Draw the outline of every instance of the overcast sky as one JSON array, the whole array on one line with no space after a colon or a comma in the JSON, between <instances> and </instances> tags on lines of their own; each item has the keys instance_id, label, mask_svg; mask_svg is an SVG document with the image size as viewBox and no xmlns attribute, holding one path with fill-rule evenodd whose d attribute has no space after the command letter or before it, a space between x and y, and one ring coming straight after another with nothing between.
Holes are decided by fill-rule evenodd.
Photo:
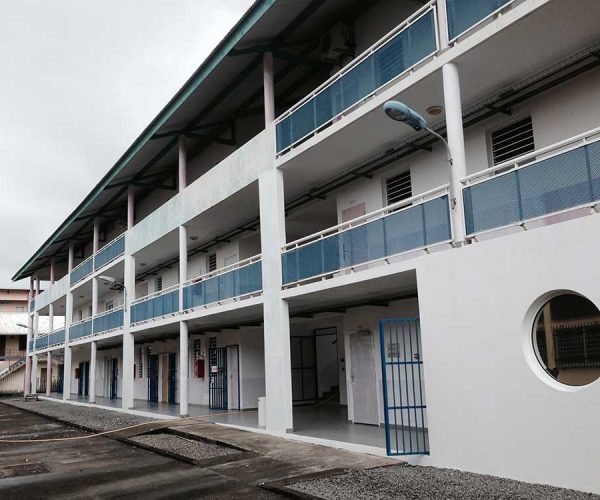
<instances>
[{"instance_id":1,"label":"overcast sky","mask_svg":"<svg viewBox=\"0 0 600 500\"><path fill-rule=\"evenodd\" d=\"M85 196L187 79L251 4L253 0L0 0L0 287L28 286L27 282L12 283L11 278Z\"/></svg>"}]
</instances>

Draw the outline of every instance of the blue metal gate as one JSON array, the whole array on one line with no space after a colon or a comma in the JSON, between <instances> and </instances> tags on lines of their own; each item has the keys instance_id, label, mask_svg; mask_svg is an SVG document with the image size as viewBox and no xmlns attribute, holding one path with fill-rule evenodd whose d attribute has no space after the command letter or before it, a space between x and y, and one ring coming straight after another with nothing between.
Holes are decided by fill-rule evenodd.
<instances>
[{"instance_id":1,"label":"blue metal gate","mask_svg":"<svg viewBox=\"0 0 600 500\"><path fill-rule=\"evenodd\" d=\"M429 450L422 354L421 350L420 323L418 318L398 318L380 320L380 342L387 455L408 455L429 454Z\"/></svg>"}]
</instances>

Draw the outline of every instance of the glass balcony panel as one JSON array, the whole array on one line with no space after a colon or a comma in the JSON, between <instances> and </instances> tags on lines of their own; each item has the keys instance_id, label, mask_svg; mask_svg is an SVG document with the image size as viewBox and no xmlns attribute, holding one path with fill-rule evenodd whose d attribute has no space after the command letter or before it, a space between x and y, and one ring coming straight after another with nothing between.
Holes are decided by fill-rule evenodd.
<instances>
[{"instance_id":1,"label":"glass balcony panel","mask_svg":"<svg viewBox=\"0 0 600 500\"><path fill-rule=\"evenodd\" d=\"M74 269L72 271L70 275L70 284L73 285L90 275L93 271L93 260L94 259L90 258L84 262Z\"/></svg>"},{"instance_id":2,"label":"glass balcony panel","mask_svg":"<svg viewBox=\"0 0 600 500\"><path fill-rule=\"evenodd\" d=\"M292 249L282 255L284 271L283 280L284 285L330 273L349 267L358 265L427 246L442 243L451 239L451 229L448 196L444 195L411 207L389 213L376 220L323 238L299 248Z\"/></svg>"},{"instance_id":3,"label":"glass balcony panel","mask_svg":"<svg viewBox=\"0 0 600 500\"><path fill-rule=\"evenodd\" d=\"M174 313L179 311L179 289L175 289L156 296L154 296L136 303L131 306L131 322L134 323Z\"/></svg>"},{"instance_id":4,"label":"glass balcony panel","mask_svg":"<svg viewBox=\"0 0 600 500\"><path fill-rule=\"evenodd\" d=\"M119 328L123 326L124 320L124 313L123 309L118 309L113 311L94 318L93 323L93 333L99 333Z\"/></svg>"},{"instance_id":5,"label":"glass balcony panel","mask_svg":"<svg viewBox=\"0 0 600 500\"><path fill-rule=\"evenodd\" d=\"M245 266L237 270L238 276L238 295L245 295L262 290L262 267L261 262L255 262L255 263Z\"/></svg>"},{"instance_id":6,"label":"glass balcony panel","mask_svg":"<svg viewBox=\"0 0 600 500\"><path fill-rule=\"evenodd\" d=\"M218 276L219 286L219 300L225 300L236 296L236 279L237 275L235 271L234 271Z\"/></svg>"},{"instance_id":7,"label":"glass balcony panel","mask_svg":"<svg viewBox=\"0 0 600 500\"><path fill-rule=\"evenodd\" d=\"M478 23L503 6L514 0L446 0L449 35L450 39L453 39L466 31L470 28Z\"/></svg>"},{"instance_id":8,"label":"glass balcony panel","mask_svg":"<svg viewBox=\"0 0 600 500\"><path fill-rule=\"evenodd\" d=\"M277 149L278 153L294 144L328 122L334 117L353 106L369 95L436 51L437 47L434 11L430 9L378 48L317 93L276 125Z\"/></svg>"},{"instance_id":9,"label":"glass balcony panel","mask_svg":"<svg viewBox=\"0 0 600 500\"><path fill-rule=\"evenodd\" d=\"M205 304L216 302L219 300L219 282L217 277L213 277L204 281L205 287Z\"/></svg>"},{"instance_id":10,"label":"glass balcony panel","mask_svg":"<svg viewBox=\"0 0 600 500\"><path fill-rule=\"evenodd\" d=\"M110 243L101 249L95 254L94 261L94 269L97 270L124 254L125 248L125 239L123 235Z\"/></svg>"},{"instance_id":11,"label":"glass balcony panel","mask_svg":"<svg viewBox=\"0 0 600 500\"><path fill-rule=\"evenodd\" d=\"M83 322L74 325L69 328L69 340L73 340L81 338L92 334L92 318Z\"/></svg>"},{"instance_id":12,"label":"glass balcony panel","mask_svg":"<svg viewBox=\"0 0 600 500\"><path fill-rule=\"evenodd\" d=\"M485 180L464 189L465 215L467 234L472 234L509 225L576 207L600 200L600 142L595 142L531 164L508 173Z\"/></svg>"}]
</instances>

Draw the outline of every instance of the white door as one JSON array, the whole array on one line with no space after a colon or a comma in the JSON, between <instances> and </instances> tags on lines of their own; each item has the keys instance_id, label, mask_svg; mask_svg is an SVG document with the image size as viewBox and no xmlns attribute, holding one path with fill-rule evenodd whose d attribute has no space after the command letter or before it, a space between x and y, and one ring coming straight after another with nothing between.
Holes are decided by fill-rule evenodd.
<instances>
[{"instance_id":1,"label":"white door","mask_svg":"<svg viewBox=\"0 0 600 500\"><path fill-rule=\"evenodd\" d=\"M239 393L239 345L234 345L232 346L227 346L227 373L228 381L227 379L228 399L228 409L240 410Z\"/></svg>"},{"instance_id":2,"label":"white door","mask_svg":"<svg viewBox=\"0 0 600 500\"><path fill-rule=\"evenodd\" d=\"M379 419L377 393L376 369L374 357L374 352L373 337L371 332L359 332L350 335L351 365L351 384L353 399L353 422L366 424L379 425Z\"/></svg>"}]
</instances>

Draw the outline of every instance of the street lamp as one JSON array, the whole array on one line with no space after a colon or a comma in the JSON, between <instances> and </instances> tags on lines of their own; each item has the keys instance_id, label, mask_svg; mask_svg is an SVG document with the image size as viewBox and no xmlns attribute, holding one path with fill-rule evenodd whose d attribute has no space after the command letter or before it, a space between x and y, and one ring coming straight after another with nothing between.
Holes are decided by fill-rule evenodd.
<instances>
[{"instance_id":1,"label":"street lamp","mask_svg":"<svg viewBox=\"0 0 600 500\"><path fill-rule=\"evenodd\" d=\"M454 196L453 169L452 167L453 163L451 152L447 140L429 127L426 120L418 113L405 104L397 101L392 100L385 103L383 107L384 111L388 117L396 121L405 123L416 131L426 130L432 135L442 141L446 149L450 180L450 192L452 209L456 208L456 197Z\"/></svg>"},{"instance_id":2,"label":"street lamp","mask_svg":"<svg viewBox=\"0 0 600 500\"><path fill-rule=\"evenodd\" d=\"M113 285L118 289L122 289L124 293L124 297L123 310L126 311L127 309L127 289L124 283L123 283L112 277L101 275L103 276L98 276L98 279L109 283Z\"/></svg>"},{"instance_id":3,"label":"street lamp","mask_svg":"<svg viewBox=\"0 0 600 500\"><path fill-rule=\"evenodd\" d=\"M16 323L16 326L27 329L31 328L29 326L22 323Z\"/></svg>"}]
</instances>

